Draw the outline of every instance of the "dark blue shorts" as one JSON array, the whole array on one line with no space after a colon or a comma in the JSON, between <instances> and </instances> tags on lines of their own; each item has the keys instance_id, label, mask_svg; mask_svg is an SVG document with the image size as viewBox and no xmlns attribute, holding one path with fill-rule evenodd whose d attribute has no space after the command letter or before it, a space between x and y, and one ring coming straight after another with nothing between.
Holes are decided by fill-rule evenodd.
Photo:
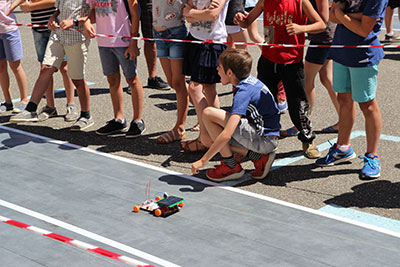
<instances>
[{"instance_id":1,"label":"dark blue shorts","mask_svg":"<svg viewBox=\"0 0 400 267\"><path fill-rule=\"evenodd\" d=\"M328 55L330 48L328 47L308 47L306 55L305 60L311 63L317 64L320 65L324 65L327 59L329 59L328 56ZM310 45L330 45L330 43L321 43L313 41L312 42L311 40Z\"/></svg>"}]
</instances>

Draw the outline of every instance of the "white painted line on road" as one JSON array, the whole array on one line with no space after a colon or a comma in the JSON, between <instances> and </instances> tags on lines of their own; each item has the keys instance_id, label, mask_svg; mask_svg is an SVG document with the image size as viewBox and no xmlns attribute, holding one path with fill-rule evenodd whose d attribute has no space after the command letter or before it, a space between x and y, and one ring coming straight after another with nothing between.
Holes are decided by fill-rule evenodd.
<instances>
[{"instance_id":1,"label":"white painted line on road","mask_svg":"<svg viewBox=\"0 0 400 267\"><path fill-rule=\"evenodd\" d=\"M114 155L108 154L104 152L94 150L65 142L59 141L49 138L15 129L0 125L0 129L10 131L43 140L49 143L60 144L78 149L95 154L121 161L145 168L151 169L163 173L178 176L185 179L201 183L202 184L213 186L226 190L273 203L299 210L324 217L332 219L354 225L385 234L400 238L400 233L379 227L356 221L320 211L295 204L247 191L233 187L223 185L199 178L183 174L163 168L154 166L140 162ZM362 131L355 131L354 134L362 134Z\"/></svg>"},{"instance_id":2,"label":"white painted line on road","mask_svg":"<svg viewBox=\"0 0 400 267\"><path fill-rule=\"evenodd\" d=\"M94 240L121 250L131 254L155 263L162 266L175 267L180 266L152 255L134 248L121 243L99 235L78 227L64 222L45 215L23 207L0 199L0 206L2 206L27 215L41 220L46 222L63 228Z\"/></svg>"}]
</instances>

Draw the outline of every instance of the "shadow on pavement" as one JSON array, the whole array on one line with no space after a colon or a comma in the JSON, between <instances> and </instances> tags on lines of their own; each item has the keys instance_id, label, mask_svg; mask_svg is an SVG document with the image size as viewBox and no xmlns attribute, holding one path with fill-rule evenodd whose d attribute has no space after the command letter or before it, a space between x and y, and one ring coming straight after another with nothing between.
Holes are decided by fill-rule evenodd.
<instances>
[{"instance_id":1,"label":"shadow on pavement","mask_svg":"<svg viewBox=\"0 0 400 267\"><path fill-rule=\"evenodd\" d=\"M391 208L400 208L400 182L392 183L391 181L383 180L378 181L370 182L360 184L355 186L351 188L354 192L341 194L325 201L323 201L327 204L331 204L338 205L344 207L354 207L365 208L367 207L393 209Z\"/></svg>"}]
</instances>

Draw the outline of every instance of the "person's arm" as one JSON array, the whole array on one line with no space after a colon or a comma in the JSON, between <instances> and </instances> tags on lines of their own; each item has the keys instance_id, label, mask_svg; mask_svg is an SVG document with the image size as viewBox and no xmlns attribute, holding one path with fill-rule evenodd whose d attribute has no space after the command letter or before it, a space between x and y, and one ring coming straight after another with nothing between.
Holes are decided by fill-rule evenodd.
<instances>
[{"instance_id":1,"label":"person's arm","mask_svg":"<svg viewBox=\"0 0 400 267\"><path fill-rule=\"evenodd\" d=\"M48 24L48 29L51 30L55 30L58 26L57 17L60 13L59 9L56 9L56 10L53 14L49 19Z\"/></svg>"},{"instance_id":2,"label":"person's arm","mask_svg":"<svg viewBox=\"0 0 400 267\"><path fill-rule=\"evenodd\" d=\"M335 11L336 4L337 3L333 2L329 12L329 20L334 23L338 24L342 24L341 21L336 18ZM357 12L359 13L352 13L346 14L353 19L357 19L357 20L361 21L361 19L363 15L361 12Z\"/></svg>"},{"instance_id":3,"label":"person's arm","mask_svg":"<svg viewBox=\"0 0 400 267\"><path fill-rule=\"evenodd\" d=\"M264 0L259 0L254 8L252 9L250 13L248 13L244 14L239 12L235 14L235 16L233 22L243 28L247 28L250 25L260 16L263 11L264 5Z\"/></svg>"},{"instance_id":4,"label":"person's arm","mask_svg":"<svg viewBox=\"0 0 400 267\"><path fill-rule=\"evenodd\" d=\"M218 2L214 1L212 6L211 4L207 9L199 10L193 8L193 2L194 1L190 0L185 5L182 13L186 18L187 21L191 23L193 22L208 21L216 21L224 7L226 0L219 0Z\"/></svg>"},{"instance_id":5,"label":"person's arm","mask_svg":"<svg viewBox=\"0 0 400 267\"><path fill-rule=\"evenodd\" d=\"M327 0L316 0L317 10L318 13L324 22L325 23L327 23L329 19L329 1Z\"/></svg>"},{"instance_id":6,"label":"person's arm","mask_svg":"<svg viewBox=\"0 0 400 267\"><path fill-rule=\"evenodd\" d=\"M131 37L139 37L139 21L140 19L138 5L138 1L136 0L130 0L128 1L131 15ZM129 47L127 49L124 54L127 59L129 56L129 60L133 60L137 58L136 57L140 55L140 52L137 44L139 40L135 39L130 39Z\"/></svg>"},{"instance_id":7,"label":"person's arm","mask_svg":"<svg viewBox=\"0 0 400 267\"><path fill-rule=\"evenodd\" d=\"M348 29L354 33L362 37L367 37L373 29L373 28L379 19L362 15L361 20L358 19L348 15L349 14L344 13L343 8L344 10L344 4L340 3L341 4L336 4L334 12L336 17L341 24L342 24Z\"/></svg>"},{"instance_id":8,"label":"person's arm","mask_svg":"<svg viewBox=\"0 0 400 267\"><path fill-rule=\"evenodd\" d=\"M7 11L6 16L9 16L15 9L16 8L25 2L25 0L17 0L15 1L14 1L11 5L9 10Z\"/></svg>"},{"instance_id":9,"label":"person's arm","mask_svg":"<svg viewBox=\"0 0 400 267\"><path fill-rule=\"evenodd\" d=\"M210 148L208 150L203 156L201 159L193 163L192 164L192 171L193 175L198 173L200 168L204 167L207 162L215 155L226 145L227 145L230 140L231 139L234 132L239 124L241 117L241 115L236 114L232 114L229 118L223 130L214 141Z\"/></svg>"},{"instance_id":10,"label":"person's arm","mask_svg":"<svg viewBox=\"0 0 400 267\"><path fill-rule=\"evenodd\" d=\"M304 13L308 18L311 22L311 24L304 25L300 25L295 23L290 23L286 25L286 29L288 34L290 35L294 35L302 33L316 33L324 31L326 29L326 25L313 7L309 0L303 0L301 1L302 5L302 9Z\"/></svg>"},{"instance_id":11,"label":"person's arm","mask_svg":"<svg viewBox=\"0 0 400 267\"><path fill-rule=\"evenodd\" d=\"M83 24L83 28L85 37L89 39L91 39L95 37L96 33L96 31L92 24L96 23L95 22L95 18L96 14L95 9L95 5L93 4L92 3L91 8L85 22Z\"/></svg>"},{"instance_id":12,"label":"person's arm","mask_svg":"<svg viewBox=\"0 0 400 267\"><path fill-rule=\"evenodd\" d=\"M20 5L20 9L25 13L30 12L34 10L45 9L49 8L54 7L55 3L55 0L40 0L36 1L27 1Z\"/></svg>"}]
</instances>

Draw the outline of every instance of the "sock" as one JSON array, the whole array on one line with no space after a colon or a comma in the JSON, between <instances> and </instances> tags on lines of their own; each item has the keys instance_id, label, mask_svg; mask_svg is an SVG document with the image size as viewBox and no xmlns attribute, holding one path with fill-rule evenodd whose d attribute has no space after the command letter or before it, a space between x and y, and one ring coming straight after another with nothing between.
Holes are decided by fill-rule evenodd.
<instances>
[{"instance_id":1,"label":"sock","mask_svg":"<svg viewBox=\"0 0 400 267\"><path fill-rule=\"evenodd\" d=\"M347 144L349 145L337 145L337 148L342 151L347 151L351 146L351 144Z\"/></svg>"},{"instance_id":2,"label":"sock","mask_svg":"<svg viewBox=\"0 0 400 267\"><path fill-rule=\"evenodd\" d=\"M124 124L125 123L125 119L122 120L118 119L114 119L115 121L121 124Z\"/></svg>"},{"instance_id":3,"label":"sock","mask_svg":"<svg viewBox=\"0 0 400 267\"><path fill-rule=\"evenodd\" d=\"M80 117L83 117L89 119L91 115L90 116L90 111L84 112L85 111L81 111L81 113Z\"/></svg>"},{"instance_id":4,"label":"sock","mask_svg":"<svg viewBox=\"0 0 400 267\"><path fill-rule=\"evenodd\" d=\"M69 107L72 106L70 107L75 107L77 105L75 104L68 104L65 106Z\"/></svg>"},{"instance_id":5,"label":"sock","mask_svg":"<svg viewBox=\"0 0 400 267\"><path fill-rule=\"evenodd\" d=\"M389 36L391 37L395 34L393 32L389 32L391 33L387 33L386 36Z\"/></svg>"},{"instance_id":6,"label":"sock","mask_svg":"<svg viewBox=\"0 0 400 267\"><path fill-rule=\"evenodd\" d=\"M261 158L261 154L253 151L249 150L246 156L248 158L251 160L256 161L254 160L259 160Z\"/></svg>"},{"instance_id":7,"label":"sock","mask_svg":"<svg viewBox=\"0 0 400 267\"><path fill-rule=\"evenodd\" d=\"M35 112L37 109L37 104L36 104L33 102L29 102L26 107L25 110L29 111L30 112Z\"/></svg>"},{"instance_id":8,"label":"sock","mask_svg":"<svg viewBox=\"0 0 400 267\"><path fill-rule=\"evenodd\" d=\"M223 157L222 161L230 168L233 169L236 165L237 164L233 156L226 158Z\"/></svg>"}]
</instances>

